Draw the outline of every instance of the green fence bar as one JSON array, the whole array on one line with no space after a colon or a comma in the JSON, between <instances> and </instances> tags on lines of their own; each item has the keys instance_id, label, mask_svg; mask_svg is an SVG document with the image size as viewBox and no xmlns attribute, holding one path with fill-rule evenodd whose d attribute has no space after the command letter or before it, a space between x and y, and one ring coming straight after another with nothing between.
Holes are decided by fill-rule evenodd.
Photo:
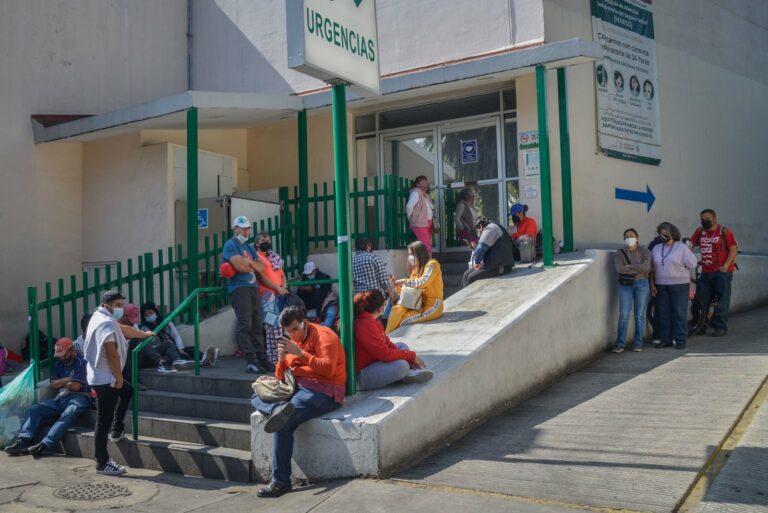
<instances>
[{"instance_id":1,"label":"green fence bar","mask_svg":"<svg viewBox=\"0 0 768 513\"><path fill-rule=\"evenodd\" d=\"M198 258L198 227L197 223L198 215L198 112L196 108L187 109L186 132L187 140L187 256L189 273L188 278L188 290L192 291L197 289L199 285Z\"/></svg>"},{"instance_id":2,"label":"green fence bar","mask_svg":"<svg viewBox=\"0 0 768 513\"><path fill-rule=\"evenodd\" d=\"M563 251L570 252L574 250L573 232L573 216L571 170L570 143L568 113L566 68L557 68L558 92L558 101L561 167L563 222Z\"/></svg>"},{"instance_id":3,"label":"green fence bar","mask_svg":"<svg viewBox=\"0 0 768 513\"><path fill-rule=\"evenodd\" d=\"M552 200L549 145L547 124L546 89L546 68L540 64L536 66L537 109L540 153L540 172L542 219L542 235L543 263L545 267L550 267L554 264L552 243L553 233L552 208Z\"/></svg>"},{"instance_id":4,"label":"green fence bar","mask_svg":"<svg viewBox=\"0 0 768 513\"><path fill-rule=\"evenodd\" d=\"M33 371L35 386L40 378L40 373L39 334L38 304L37 299L37 287L27 287L28 297L27 299L28 305L29 340L28 345L30 357L38 363L35 371Z\"/></svg>"},{"instance_id":5,"label":"green fence bar","mask_svg":"<svg viewBox=\"0 0 768 513\"><path fill-rule=\"evenodd\" d=\"M77 299L76 295L77 287L76 276L71 274L70 279L70 292L72 300L71 301L71 316L72 324L75 330L79 333L80 328L79 323L77 305ZM86 309L83 314L88 313Z\"/></svg>"}]
</instances>

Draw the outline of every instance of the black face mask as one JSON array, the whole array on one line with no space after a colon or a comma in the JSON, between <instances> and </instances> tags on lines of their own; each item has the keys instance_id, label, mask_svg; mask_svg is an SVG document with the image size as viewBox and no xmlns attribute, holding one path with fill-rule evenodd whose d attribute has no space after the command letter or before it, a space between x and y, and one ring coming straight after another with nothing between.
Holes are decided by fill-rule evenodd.
<instances>
[{"instance_id":1,"label":"black face mask","mask_svg":"<svg viewBox=\"0 0 768 513\"><path fill-rule=\"evenodd\" d=\"M512 220L514 224L518 224L519 223L521 219L519 215L513 215L512 218Z\"/></svg>"},{"instance_id":2,"label":"black face mask","mask_svg":"<svg viewBox=\"0 0 768 513\"><path fill-rule=\"evenodd\" d=\"M704 230L708 230L712 228L713 224L711 220L705 219L701 219L701 225Z\"/></svg>"},{"instance_id":3,"label":"black face mask","mask_svg":"<svg viewBox=\"0 0 768 513\"><path fill-rule=\"evenodd\" d=\"M667 234L659 234L660 239L665 242L669 241L671 238L671 236Z\"/></svg>"},{"instance_id":4,"label":"black face mask","mask_svg":"<svg viewBox=\"0 0 768 513\"><path fill-rule=\"evenodd\" d=\"M271 244L268 242L261 242L258 247L260 251L265 252L266 252L271 249Z\"/></svg>"}]
</instances>

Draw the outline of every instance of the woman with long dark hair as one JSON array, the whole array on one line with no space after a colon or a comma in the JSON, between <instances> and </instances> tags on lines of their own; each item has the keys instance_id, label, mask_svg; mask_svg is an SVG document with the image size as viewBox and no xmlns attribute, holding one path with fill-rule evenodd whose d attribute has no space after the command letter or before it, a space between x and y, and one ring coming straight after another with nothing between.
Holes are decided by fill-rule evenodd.
<instances>
[{"instance_id":1,"label":"woman with long dark hair","mask_svg":"<svg viewBox=\"0 0 768 513\"><path fill-rule=\"evenodd\" d=\"M395 280L394 284L397 288L398 295L402 293L402 287L417 288L421 295L421 303L419 309L412 309L399 303L392 308L387 324L386 332L390 333L401 325L407 325L439 318L443 311L443 280L439 262L431 257L424 243L420 241L415 241L408 246L408 255L410 270L410 278Z\"/></svg>"}]
</instances>

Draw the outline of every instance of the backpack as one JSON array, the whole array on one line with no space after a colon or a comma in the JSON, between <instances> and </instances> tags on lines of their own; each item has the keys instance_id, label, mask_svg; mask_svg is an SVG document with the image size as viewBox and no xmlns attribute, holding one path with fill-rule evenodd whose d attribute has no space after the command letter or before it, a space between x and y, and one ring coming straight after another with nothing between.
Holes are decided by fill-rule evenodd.
<instances>
[{"instance_id":1,"label":"backpack","mask_svg":"<svg viewBox=\"0 0 768 513\"><path fill-rule=\"evenodd\" d=\"M722 226L721 227L721 237L722 251L726 253L727 255L726 238L726 233L727 229L724 225ZM739 268L736 262L736 260L738 257L738 253L740 253L740 249L739 251L737 245L737 255L734 259L733 262L734 268L735 270L739 270Z\"/></svg>"}]
</instances>

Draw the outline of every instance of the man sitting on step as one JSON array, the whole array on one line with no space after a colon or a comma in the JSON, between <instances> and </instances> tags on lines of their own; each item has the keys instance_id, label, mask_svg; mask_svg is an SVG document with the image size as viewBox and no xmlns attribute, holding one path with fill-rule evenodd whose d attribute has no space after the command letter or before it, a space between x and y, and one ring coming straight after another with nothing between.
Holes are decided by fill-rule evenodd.
<instances>
[{"instance_id":1,"label":"man sitting on step","mask_svg":"<svg viewBox=\"0 0 768 513\"><path fill-rule=\"evenodd\" d=\"M86 379L86 363L81 353L76 350L72 340L68 338L61 338L56 342L54 356L58 359L55 364L49 386L58 391L56 397L33 405L28 411L23 425L16 441L5 449L9 455L31 454L36 460L47 450L53 450L79 414L91 406ZM59 417L40 442L32 446L32 442L42 420Z\"/></svg>"}]
</instances>

